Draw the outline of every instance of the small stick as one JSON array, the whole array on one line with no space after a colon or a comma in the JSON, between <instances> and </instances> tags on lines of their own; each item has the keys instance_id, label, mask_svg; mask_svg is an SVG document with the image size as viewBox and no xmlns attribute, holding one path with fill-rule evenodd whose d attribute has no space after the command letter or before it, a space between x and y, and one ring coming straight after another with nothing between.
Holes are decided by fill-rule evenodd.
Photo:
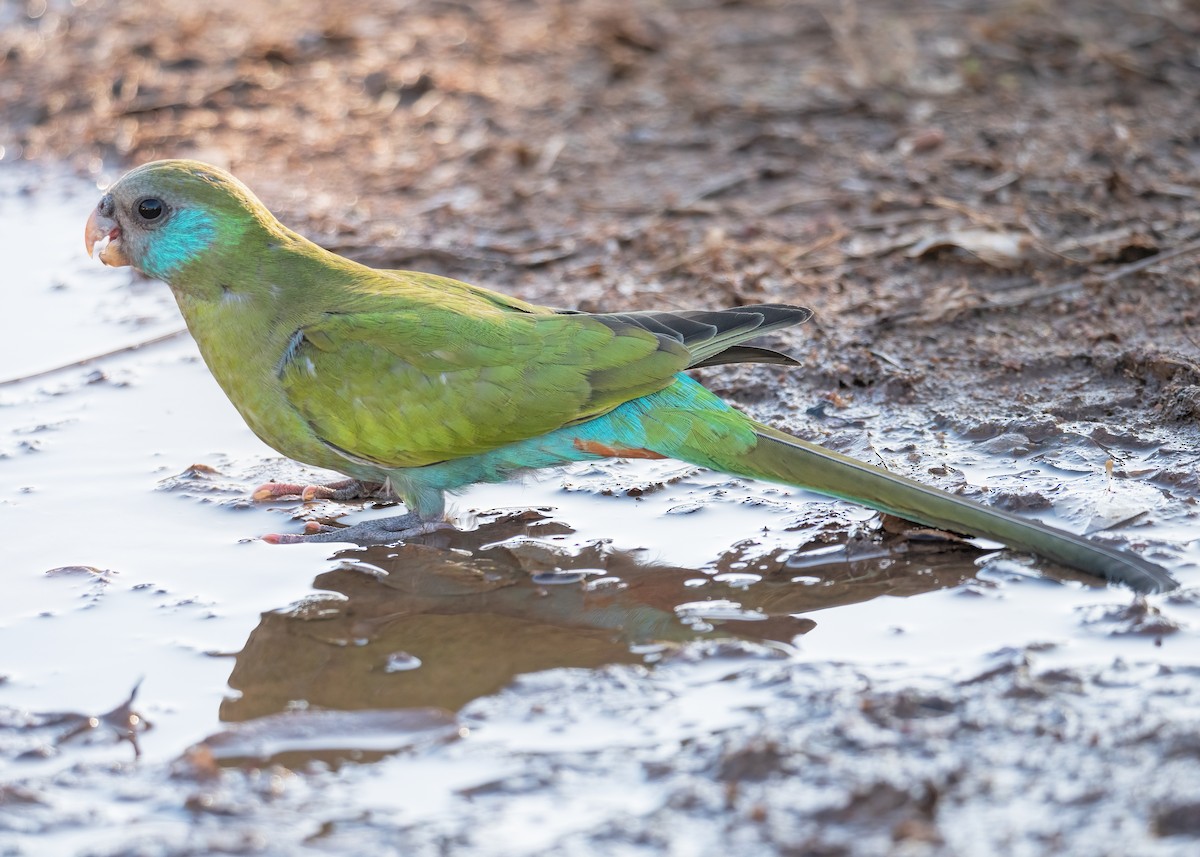
<instances>
[{"instance_id":1,"label":"small stick","mask_svg":"<svg viewBox=\"0 0 1200 857\"><path fill-rule=\"evenodd\" d=\"M1024 289L1015 297L988 300L978 308L1007 308L1039 302L1046 299L1073 293L1082 289L1086 282L1086 278L1077 278L1053 286ZM1103 284L1110 284L1118 280L1178 257L1200 251L1200 237L1172 249L1119 267L1097 277Z\"/></svg>"},{"instance_id":2,"label":"small stick","mask_svg":"<svg viewBox=\"0 0 1200 857\"><path fill-rule=\"evenodd\" d=\"M1036 286L1014 289L999 297L984 296L975 304L955 308L962 311L982 311L1013 308L1038 304L1046 300L1072 294L1082 290L1091 277L1081 277L1050 286ZM1131 275L1182 256L1200 252L1200 236L1172 249L1116 268L1096 277L1100 283L1110 284ZM917 317L922 314L916 310L897 313L880 319L875 323L891 323Z\"/></svg>"},{"instance_id":3,"label":"small stick","mask_svg":"<svg viewBox=\"0 0 1200 857\"><path fill-rule=\"evenodd\" d=\"M0 387L8 386L35 379L48 376L67 369L82 367L103 359L117 355L138 350L142 348L162 343L177 337L187 332L185 327L141 342L132 344L66 364L26 375L0 381Z\"/></svg>"}]
</instances>

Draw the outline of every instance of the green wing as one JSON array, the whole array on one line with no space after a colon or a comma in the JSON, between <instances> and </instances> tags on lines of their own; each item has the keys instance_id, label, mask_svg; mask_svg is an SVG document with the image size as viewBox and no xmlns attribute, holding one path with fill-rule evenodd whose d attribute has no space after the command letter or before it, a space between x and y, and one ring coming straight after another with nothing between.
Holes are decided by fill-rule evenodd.
<instances>
[{"instance_id":1,"label":"green wing","mask_svg":"<svg viewBox=\"0 0 1200 857\"><path fill-rule=\"evenodd\" d=\"M604 414L627 401L668 387L678 372L690 367L735 361L790 362L784 355L739 345L742 341L807 319L812 313L802 308L768 305L721 311L604 314L558 313L530 305L481 299L480 294L446 294L444 287L438 303L405 301L401 307L332 314L295 332L277 370L286 396L321 440L345 455L385 467L413 467L482 453Z\"/></svg>"},{"instance_id":2,"label":"green wing","mask_svg":"<svg viewBox=\"0 0 1200 857\"><path fill-rule=\"evenodd\" d=\"M412 467L481 453L605 413L627 400L665 388L690 361L688 348L673 339L660 337L633 324L610 324L588 315L544 315L497 311L466 314L428 307L415 310L332 315L295 333L277 371L287 397L321 440L349 456L386 467Z\"/></svg>"}]
</instances>

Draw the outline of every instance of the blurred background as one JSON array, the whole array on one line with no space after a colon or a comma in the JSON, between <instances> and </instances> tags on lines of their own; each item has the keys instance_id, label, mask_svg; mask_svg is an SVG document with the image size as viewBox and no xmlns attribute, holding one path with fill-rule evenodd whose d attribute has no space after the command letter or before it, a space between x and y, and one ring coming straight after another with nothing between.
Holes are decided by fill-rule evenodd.
<instances>
[{"instance_id":1,"label":"blurred background","mask_svg":"<svg viewBox=\"0 0 1200 857\"><path fill-rule=\"evenodd\" d=\"M1167 282L1152 275L1099 291L1089 277L1195 239L1200 151L1200 6L1182 0L955 2L802 2L795 0L368 2L5 0L0 7L0 142L4 159L65 160L104 183L135 163L159 157L197 157L234 170L289 224L347 255L378 265L435 270L552 303L586 309L730 304L771 299L811 304L819 314L792 345L814 349L811 379L825 393L868 389L898 396L925 388L927 367L970 370L947 388L956 391L983 364L1027 365L1025 350L1071 360L1108 354L1157 388L1183 370L1155 360L1160 349L1195 350L1184 329L1196 323L1194 264ZM1172 401L1147 400L1178 418L1195 416L1196 397L1171 387ZM752 381L739 377L743 397L754 398Z\"/></svg>"}]
</instances>

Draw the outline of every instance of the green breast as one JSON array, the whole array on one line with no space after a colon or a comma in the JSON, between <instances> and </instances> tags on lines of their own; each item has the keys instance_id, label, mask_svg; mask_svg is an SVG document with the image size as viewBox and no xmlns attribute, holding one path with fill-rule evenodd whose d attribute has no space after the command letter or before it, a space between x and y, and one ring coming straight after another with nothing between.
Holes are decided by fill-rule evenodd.
<instances>
[{"instance_id":1,"label":"green breast","mask_svg":"<svg viewBox=\"0 0 1200 857\"><path fill-rule=\"evenodd\" d=\"M212 375L253 432L268 445L287 457L315 466L365 478L380 478L379 474L356 467L319 440L307 422L287 400L277 374L278 366L294 331L254 305L256 298L231 296L215 300L194 300L177 292L177 298L186 322Z\"/></svg>"}]
</instances>

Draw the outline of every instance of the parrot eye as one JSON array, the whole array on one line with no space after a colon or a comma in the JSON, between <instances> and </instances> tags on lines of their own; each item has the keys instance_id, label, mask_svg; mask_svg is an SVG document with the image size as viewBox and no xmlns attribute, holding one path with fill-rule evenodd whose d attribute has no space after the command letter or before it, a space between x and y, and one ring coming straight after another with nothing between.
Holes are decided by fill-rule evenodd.
<instances>
[{"instance_id":1,"label":"parrot eye","mask_svg":"<svg viewBox=\"0 0 1200 857\"><path fill-rule=\"evenodd\" d=\"M137 211L140 217L145 220L150 221L156 220L163 214L165 207L161 201L155 198L147 198L140 201L137 206Z\"/></svg>"}]
</instances>

